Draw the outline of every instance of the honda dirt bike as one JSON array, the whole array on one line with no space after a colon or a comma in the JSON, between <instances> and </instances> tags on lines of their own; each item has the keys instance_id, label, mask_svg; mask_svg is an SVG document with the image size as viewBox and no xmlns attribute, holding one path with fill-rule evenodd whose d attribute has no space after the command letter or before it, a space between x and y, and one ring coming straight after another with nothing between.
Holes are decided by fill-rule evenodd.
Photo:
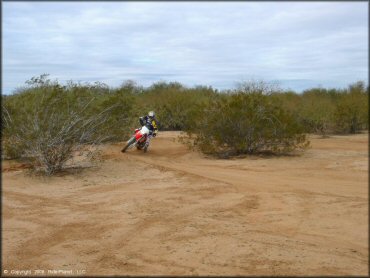
<instances>
[{"instance_id":1,"label":"honda dirt bike","mask_svg":"<svg viewBox=\"0 0 370 278\"><path fill-rule=\"evenodd\" d=\"M142 150L143 149L145 153L147 150L148 146L146 145L147 139L150 133L150 131L147 126L143 126L139 129L135 129L135 133L134 134L127 142L125 146L121 151L121 152L125 152L128 149L135 147L135 145L138 150Z\"/></svg>"}]
</instances>

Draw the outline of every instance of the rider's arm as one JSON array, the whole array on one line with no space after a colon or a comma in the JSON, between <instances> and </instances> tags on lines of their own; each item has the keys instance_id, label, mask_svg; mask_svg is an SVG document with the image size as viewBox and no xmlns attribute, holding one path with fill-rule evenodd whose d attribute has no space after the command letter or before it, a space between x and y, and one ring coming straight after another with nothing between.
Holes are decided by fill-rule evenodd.
<instances>
[{"instance_id":1,"label":"rider's arm","mask_svg":"<svg viewBox=\"0 0 370 278\"><path fill-rule=\"evenodd\" d=\"M153 129L156 133L158 130L158 121L155 119L153 119L152 122Z\"/></svg>"},{"instance_id":2,"label":"rider's arm","mask_svg":"<svg viewBox=\"0 0 370 278\"><path fill-rule=\"evenodd\" d=\"M155 137L157 135L158 129L158 122L155 118L153 126L153 136Z\"/></svg>"},{"instance_id":3,"label":"rider's arm","mask_svg":"<svg viewBox=\"0 0 370 278\"><path fill-rule=\"evenodd\" d=\"M144 117L140 117L139 120L141 126L143 126L145 124Z\"/></svg>"}]
</instances>

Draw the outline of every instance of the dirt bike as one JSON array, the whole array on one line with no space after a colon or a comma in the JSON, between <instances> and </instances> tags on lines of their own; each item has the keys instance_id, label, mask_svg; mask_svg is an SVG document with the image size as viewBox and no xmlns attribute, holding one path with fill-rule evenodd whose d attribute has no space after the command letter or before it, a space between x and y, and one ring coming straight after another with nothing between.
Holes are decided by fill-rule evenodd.
<instances>
[{"instance_id":1,"label":"dirt bike","mask_svg":"<svg viewBox=\"0 0 370 278\"><path fill-rule=\"evenodd\" d=\"M146 126L142 126L141 128L137 129L135 129L134 135L129 139L124 147L121 151L121 152L125 152L128 149L135 147L135 145L138 150L144 150L144 152L147 152L147 149L148 147L146 143L149 135L151 133L148 127Z\"/></svg>"}]
</instances>

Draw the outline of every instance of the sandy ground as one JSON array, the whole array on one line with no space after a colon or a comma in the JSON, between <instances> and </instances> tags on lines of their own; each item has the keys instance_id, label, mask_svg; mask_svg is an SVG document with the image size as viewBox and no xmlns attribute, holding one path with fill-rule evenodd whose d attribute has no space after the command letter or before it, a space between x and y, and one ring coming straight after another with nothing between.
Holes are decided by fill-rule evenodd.
<instances>
[{"instance_id":1,"label":"sandy ground","mask_svg":"<svg viewBox=\"0 0 370 278\"><path fill-rule=\"evenodd\" d=\"M124 154L120 153L122 144L104 146L102 166L86 169L74 175L62 175L50 178L29 175L26 166L4 160L2 178L2 269L7 272L34 270L64 270L73 274L100 275L285 275L368 275L368 135L336 136L327 139L311 136L311 148L300 156L270 157L254 157L226 160L210 159L190 150L176 141L177 132L162 132L154 141L148 153L131 150Z\"/></svg>"}]
</instances>

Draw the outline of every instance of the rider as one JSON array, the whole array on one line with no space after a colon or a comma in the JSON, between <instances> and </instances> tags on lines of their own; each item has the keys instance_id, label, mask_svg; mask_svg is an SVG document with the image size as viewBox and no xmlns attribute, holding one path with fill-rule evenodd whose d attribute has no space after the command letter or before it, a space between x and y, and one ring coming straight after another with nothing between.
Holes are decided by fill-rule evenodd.
<instances>
[{"instance_id":1,"label":"rider","mask_svg":"<svg viewBox=\"0 0 370 278\"><path fill-rule=\"evenodd\" d=\"M154 111L150 111L149 113L148 111L148 115L140 117L139 120L141 126L145 126L144 125L148 128L150 132L148 136L145 144L144 148L145 152L149 146L150 141L152 137L156 137L158 130L158 126L157 128L158 122L156 118L155 119L155 115Z\"/></svg>"}]
</instances>

